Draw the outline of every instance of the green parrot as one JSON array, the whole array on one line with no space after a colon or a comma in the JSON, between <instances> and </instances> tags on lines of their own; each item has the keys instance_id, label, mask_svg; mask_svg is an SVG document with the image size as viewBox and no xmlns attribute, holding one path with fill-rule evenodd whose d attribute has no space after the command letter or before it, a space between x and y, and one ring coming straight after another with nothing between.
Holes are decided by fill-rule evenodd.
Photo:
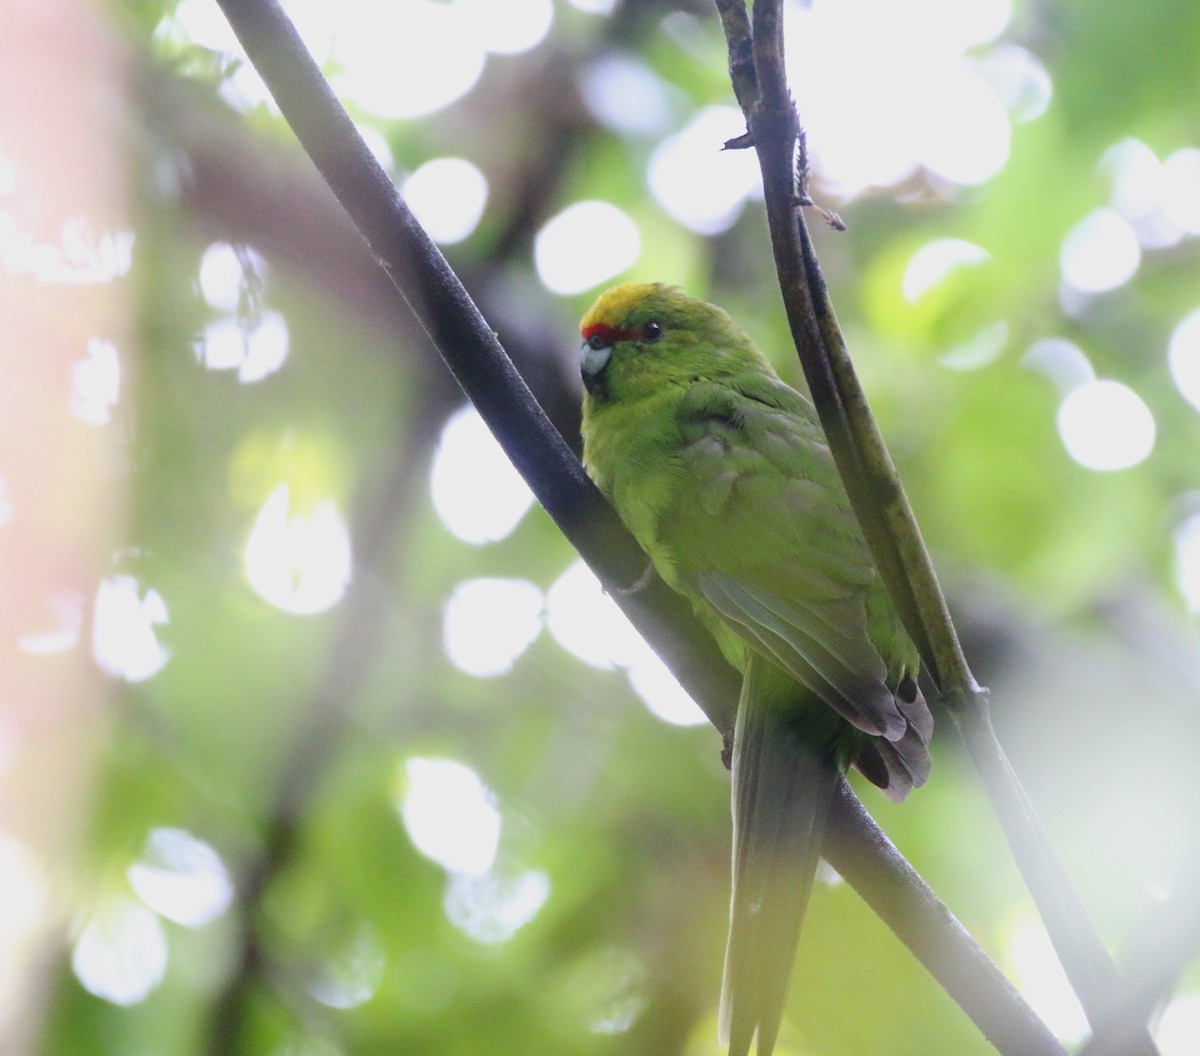
<instances>
[{"instance_id":1,"label":"green parrot","mask_svg":"<svg viewBox=\"0 0 1200 1056\"><path fill-rule=\"evenodd\" d=\"M838 778L852 764L897 802L929 774L932 719L917 683L919 659L878 577L809 399L786 385L753 343L725 312L664 284L624 284L604 292L582 320L583 434L585 468L648 554L662 580L687 598L725 656L743 675L732 753L733 874L731 915L720 1010L722 1040L731 1056L747 1056L756 1036L758 1056L770 1056L778 1035L799 933L815 874L828 810Z\"/></svg>"}]
</instances>

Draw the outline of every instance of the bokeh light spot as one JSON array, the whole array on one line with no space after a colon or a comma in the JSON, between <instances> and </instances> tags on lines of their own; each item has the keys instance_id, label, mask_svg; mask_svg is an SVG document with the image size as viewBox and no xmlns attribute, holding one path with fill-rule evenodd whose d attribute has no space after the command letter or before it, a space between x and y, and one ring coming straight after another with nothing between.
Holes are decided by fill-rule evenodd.
<instances>
[{"instance_id":1,"label":"bokeh light spot","mask_svg":"<svg viewBox=\"0 0 1200 1056\"><path fill-rule=\"evenodd\" d=\"M1184 148L1173 153L1164 160L1162 170L1162 184L1163 208L1167 216L1184 231L1193 235L1200 234L1200 148Z\"/></svg>"},{"instance_id":2,"label":"bokeh light spot","mask_svg":"<svg viewBox=\"0 0 1200 1056\"><path fill-rule=\"evenodd\" d=\"M545 37L551 25L554 11L551 0L507 0L503 4L492 0L457 0L457 5L470 21L486 50L493 53L511 55L526 51L534 47Z\"/></svg>"},{"instance_id":3,"label":"bokeh light spot","mask_svg":"<svg viewBox=\"0 0 1200 1056\"><path fill-rule=\"evenodd\" d=\"M935 96L913 116L917 126L919 158L931 171L957 184L971 186L983 183L1002 169L1008 160L1011 137L1010 118L999 96L962 63L939 76Z\"/></svg>"},{"instance_id":4,"label":"bokeh light spot","mask_svg":"<svg viewBox=\"0 0 1200 1056\"><path fill-rule=\"evenodd\" d=\"M1200 411L1200 306L1182 319L1175 328L1171 336L1168 349L1168 364L1173 381L1181 394Z\"/></svg>"},{"instance_id":5,"label":"bokeh light spot","mask_svg":"<svg viewBox=\"0 0 1200 1056\"><path fill-rule=\"evenodd\" d=\"M578 560L573 562L549 588L546 598L546 624L553 638L566 650L589 665L602 669L628 665L637 651L637 633L613 600L604 593L598 580L586 564Z\"/></svg>"},{"instance_id":6,"label":"bokeh light spot","mask_svg":"<svg viewBox=\"0 0 1200 1056\"><path fill-rule=\"evenodd\" d=\"M467 238L475 229L483 214L488 194L488 185L483 173L472 163L462 158L446 157L429 160L416 169L404 184L403 194L415 216L433 240L441 244L454 244Z\"/></svg>"},{"instance_id":7,"label":"bokeh light spot","mask_svg":"<svg viewBox=\"0 0 1200 1056\"><path fill-rule=\"evenodd\" d=\"M997 37L1012 16L1008 0L967 4L937 0L901 6L882 0L845 0L839 3L789 4L785 9L788 71L794 94L804 103L801 118L809 131L809 145L820 176L849 198L872 186L891 186L907 178L922 165L949 181L973 185L984 181L1004 166L1009 151L1010 119L1005 100L975 59L966 52ZM1027 76L1027 68L1013 71L1000 83L1011 95ZM880 86L876 91L863 91L864 84Z\"/></svg>"},{"instance_id":8,"label":"bokeh light spot","mask_svg":"<svg viewBox=\"0 0 1200 1056\"><path fill-rule=\"evenodd\" d=\"M141 682L158 673L168 660L169 653L157 640L154 627L168 623L167 605L159 593L151 588L142 598L136 578L126 575L117 575L101 581L95 600L92 619L92 649L95 660L104 671L130 682Z\"/></svg>"},{"instance_id":9,"label":"bokeh light spot","mask_svg":"<svg viewBox=\"0 0 1200 1056\"><path fill-rule=\"evenodd\" d=\"M961 267L982 264L990 259L990 254L980 246L962 239L945 238L932 241L919 248L912 256L902 278L902 293L910 303L918 300L921 296L947 279L952 272Z\"/></svg>"},{"instance_id":10,"label":"bokeh light spot","mask_svg":"<svg viewBox=\"0 0 1200 1056\"><path fill-rule=\"evenodd\" d=\"M1200 1035L1200 995L1188 994L1174 997L1163 1011L1154 1034L1161 1056L1195 1056L1197 1039Z\"/></svg>"},{"instance_id":11,"label":"bokeh light spot","mask_svg":"<svg viewBox=\"0 0 1200 1056\"><path fill-rule=\"evenodd\" d=\"M168 952L166 938L158 915L130 897L111 896L100 906L87 923L74 944L71 959L73 971L84 988L94 995L119 1006L131 1006L144 1000L161 982L167 968Z\"/></svg>"},{"instance_id":12,"label":"bokeh light spot","mask_svg":"<svg viewBox=\"0 0 1200 1056\"><path fill-rule=\"evenodd\" d=\"M637 59L622 53L607 53L588 65L581 74L581 91L585 104L595 117L608 127L620 133L647 135L660 131L668 120L668 108L663 83L654 72Z\"/></svg>"},{"instance_id":13,"label":"bokeh light spot","mask_svg":"<svg viewBox=\"0 0 1200 1056\"><path fill-rule=\"evenodd\" d=\"M453 415L445 425L433 461L431 473L431 490L434 507L443 524L458 538L468 543L479 544L501 540L511 533L533 503L533 496L528 486L513 466L477 412L469 405Z\"/></svg>"},{"instance_id":14,"label":"bokeh light spot","mask_svg":"<svg viewBox=\"0 0 1200 1056\"><path fill-rule=\"evenodd\" d=\"M460 670L477 677L489 677L507 672L538 636L542 625L543 598L540 590L530 581L516 579L482 578L458 583L447 602L444 623L444 645L448 657Z\"/></svg>"},{"instance_id":15,"label":"bokeh light spot","mask_svg":"<svg viewBox=\"0 0 1200 1056\"><path fill-rule=\"evenodd\" d=\"M761 186L760 172L753 152L744 150L721 151L724 141L745 133L745 120L740 110L731 107L717 106L702 109L681 132L664 140L653 153L649 163L648 177L650 189L664 210L683 225L701 234L716 234L729 228L736 220L748 195Z\"/></svg>"},{"instance_id":16,"label":"bokeh light spot","mask_svg":"<svg viewBox=\"0 0 1200 1056\"><path fill-rule=\"evenodd\" d=\"M994 47L985 55L970 62L970 67L997 95L1005 107L1013 123L1028 123L1042 116L1048 108L1053 98L1053 82L1048 72L1039 59L1024 47L1009 44Z\"/></svg>"},{"instance_id":17,"label":"bokeh light spot","mask_svg":"<svg viewBox=\"0 0 1200 1056\"><path fill-rule=\"evenodd\" d=\"M142 857L128 868L126 875L133 890L146 905L167 919L188 927L199 927L216 919L228 908L233 896L233 885L223 861L210 845L182 829L164 827L151 830Z\"/></svg>"},{"instance_id":18,"label":"bokeh light spot","mask_svg":"<svg viewBox=\"0 0 1200 1056\"><path fill-rule=\"evenodd\" d=\"M404 789L398 805L406 831L418 851L451 873L469 876L482 876L490 870L495 859L501 828L501 816L494 803L494 798L473 769L457 761L446 759L411 757L404 763L402 778Z\"/></svg>"},{"instance_id":19,"label":"bokeh light spot","mask_svg":"<svg viewBox=\"0 0 1200 1056\"><path fill-rule=\"evenodd\" d=\"M440 3L429 0L397 0L391 4L359 3L339 5L340 21L334 54L343 70L332 79L336 92L373 113L393 119L416 117L436 111L464 95L478 80L485 62L483 30L487 27L475 24L465 5Z\"/></svg>"},{"instance_id":20,"label":"bokeh light spot","mask_svg":"<svg viewBox=\"0 0 1200 1056\"><path fill-rule=\"evenodd\" d=\"M269 310L263 312L253 321L230 316L224 317L209 324L197 346L197 354L208 370L235 370L241 383L257 382L278 371L286 361L289 349L289 335L286 320L279 312Z\"/></svg>"},{"instance_id":21,"label":"bokeh light spot","mask_svg":"<svg viewBox=\"0 0 1200 1056\"><path fill-rule=\"evenodd\" d=\"M1103 207L1093 211L1076 224L1064 237L1060 251L1060 263L1064 282L1075 290L1087 294L1096 294L1114 289L1129 281L1140 267L1141 253L1139 242L1129 222L1114 209Z\"/></svg>"},{"instance_id":22,"label":"bokeh light spot","mask_svg":"<svg viewBox=\"0 0 1200 1056\"><path fill-rule=\"evenodd\" d=\"M1034 1010L1058 1038L1068 1043L1078 1042L1089 1033L1087 1020L1040 922L1029 913L1023 912L1016 919L1010 929L1006 952L1016 983Z\"/></svg>"},{"instance_id":23,"label":"bokeh light spot","mask_svg":"<svg viewBox=\"0 0 1200 1056\"><path fill-rule=\"evenodd\" d=\"M386 956L383 948L372 930L364 925L355 932L347 945L323 966L320 974L309 987L309 991L319 1001L329 1007L341 1009L355 1008L363 1004L373 996L382 979L386 963Z\"/></svg>"},{"instance_id":24,"label":"bokeh light spot","mask_svg":"<svg viewBox=\"0 0 1200 1056\"><path fill-rule=\"evenodd\" d=\"M574 561L548 590L546 600L546 624L552 636L565 649L586 663L602 669L616 667L624 669L633 689L653 714L671 724L687 727L708 721L662 661L644 641L613 600L604 593L594 573L581 561Z\"/></svg>"},{"instance_id":25,"label":"bokeh light spot","mask_svg":"<svg viewBox=\"0 0 1200 1056\"><path fill-rule=\"evenodd\" d=\"M89 425L98 426L111 422L112 410L118 400L120 385L120 366L115 345L111 341L92 337L87 343L87 357L72 364L72 384L69 404L71 413L79 420Z\"/></svg>"},{"instance_id":26,"label":"bokeh light spot","mask_svg":"<svg viewBox=\"0 0 1200 1056\"><path fill-rule=\"evenodd\" d=\"M311 615L325 611L340 601L350 580L352 568L351 544L346 526L333 502L329 499L305 514L292 512L289 485L282 482L270 493L257 514L244 551L244 566L248 582L261 598L284 611L299 615Z\"/></svg>"},{"instance_id":27,"label":"bokeh light spot","mask_svg":"<svg viewBox=\"0 0 1200 1056\"><path fill-rule=\"evenodd\" d=\"M1153 416L1145 402L1128 386L1114 380L1100 379L1082 384L1067 394L1060 405L1057 421L1060 436L1070 456L1083 467L1100 471L1112 471L1131 467L1146 459L1154 446L1156 430Z\"/></svg>"},{"instance_id":28,"label":"bokeh light spot","mask_svg":"<svg viewBox=\"0 0 1200 1056\"><path fill-rule=\"evenodd\" d=\"M1200 513L1194 513L1179 526L1174 535L1174 549L1176 582L1189 610L1194 613L1200 613Z\"/></svg>"},{"instance_id":29,"label":"bokeh light spot","mask_svg":"<svg viewBox=\"0 0 1200 1056\"><path fill-rule=\"evenodd\" d=\"M533 919L548 899L551 887L549 877L540 870L528 870L510 876L493 870L482 876L457 875L452 880L443 902L447 918L461 931L476 942L489 945L505 943L522 927Z\"/></svg>"},{"instance_id":30,"label":"bokeh light spot","mask_svg":"<svg viewBox=\"0 0 1200 1056\"><path fill-rule=\"evenodd\" d=\"M581 293L615 276L633 265L641 254L640 234L632 219L616 206L603 201L587 200L572 204L550 219L536 235L534 249L535 266L542 283L554 293L565 296Z\"/></svg>"}]
</instances>

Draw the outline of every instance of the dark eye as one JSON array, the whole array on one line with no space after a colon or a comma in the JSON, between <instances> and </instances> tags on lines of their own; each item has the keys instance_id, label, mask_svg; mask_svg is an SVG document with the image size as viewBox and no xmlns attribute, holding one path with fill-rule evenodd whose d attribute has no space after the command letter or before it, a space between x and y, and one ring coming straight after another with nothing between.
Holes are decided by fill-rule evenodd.
<instances>
[{"instance_id":1,"label":"dark eye","mask_svg":"<svg viewBox=\"0 0 1200 1056\"><path fill-rule=\"evenodd\" d=\"M587 338L587 344L594 350L599 350L608 346L609 340L603 333L594 333Z\"/></svg>"},{"instance_id":2,"label":"dark eye","mask_svg":"<svg viewBox=\"0 0 1200 1056\"><path fill-rule=\"evenodd\" d=\"M663 332L663 327L658 321L650 321L643 326L643 336L646 341L653 342L659 340Z\"/></svg>"}]
</instances>

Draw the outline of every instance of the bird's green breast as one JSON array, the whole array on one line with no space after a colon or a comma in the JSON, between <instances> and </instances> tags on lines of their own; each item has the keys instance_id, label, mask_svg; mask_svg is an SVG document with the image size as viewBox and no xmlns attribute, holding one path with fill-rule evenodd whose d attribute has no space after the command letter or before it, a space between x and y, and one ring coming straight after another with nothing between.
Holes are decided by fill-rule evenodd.
<instances>
[{"instance_id":1,"label":"bird's green breast","mask_svg":"<svg viewBox=\"0 0 1200 1056\"><path fill-rule=\"evenodd\" d=\"M684 471L678 456L681 439L675 411L682 394L682 388L664 383L661 391L652 397L622 402L585 401L582 427L585 463L589 473L643 548L650 555L662 577L674 586L673 556L661 537L660 527L684 482Z\"/></svg>"}]
</instances>

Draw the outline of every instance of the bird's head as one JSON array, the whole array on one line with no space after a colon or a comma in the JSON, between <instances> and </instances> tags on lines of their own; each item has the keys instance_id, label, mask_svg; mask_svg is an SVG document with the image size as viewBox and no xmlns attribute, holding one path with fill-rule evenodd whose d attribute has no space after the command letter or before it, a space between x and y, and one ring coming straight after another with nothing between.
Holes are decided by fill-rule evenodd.
<instances>
[{"instance_id":1,"label":"bird's head","mask_svg":"<svg viewBox=\"0 0 1200 1056\"><path fill-rule=\"evenodd\" d=\"M744 355L758 356L748 338L723 310L685 295L677 286L628 283L612 288L601 295L582 319L582 379L590 401L594 403L647 394L664 385L717 377L744 362Z\"/></svg>"}]
</instances>

